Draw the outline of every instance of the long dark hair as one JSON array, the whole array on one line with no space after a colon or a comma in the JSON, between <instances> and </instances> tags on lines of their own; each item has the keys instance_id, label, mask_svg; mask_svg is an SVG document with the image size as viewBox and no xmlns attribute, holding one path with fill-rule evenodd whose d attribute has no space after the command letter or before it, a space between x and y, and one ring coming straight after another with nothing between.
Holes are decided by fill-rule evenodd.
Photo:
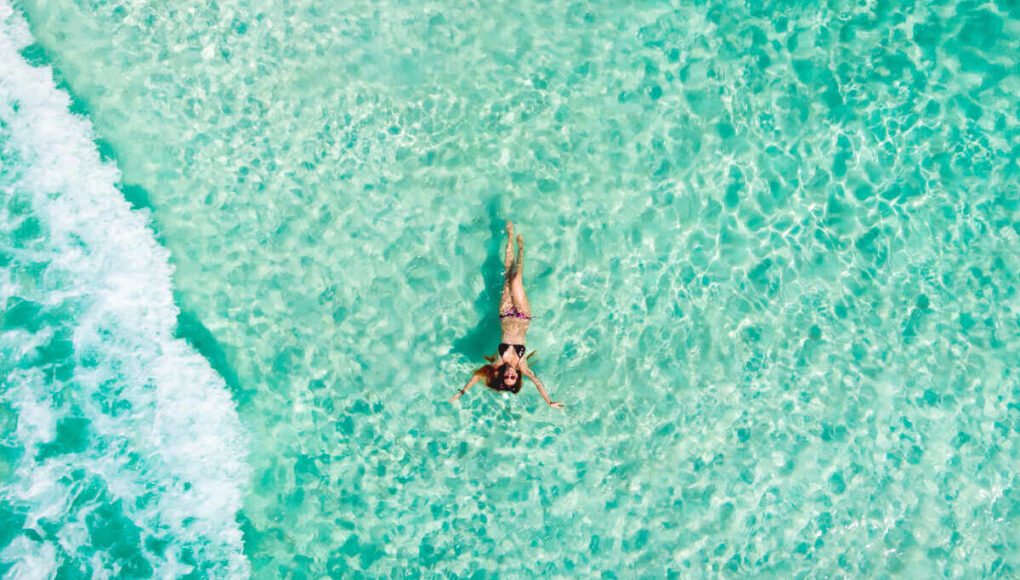
<instances>
[{"instance_id":1,"label":"long dark hair","mask_svg":"<svg viewBox=\"0 0 1020 580\"><path fill-rule=\"evenodd\" d=\"M506 386L504 383L504 374L509 365L504 363L495 369L491 364L484 365L475 370L473 374L480 377L484 382L488 388L498 391L509 391L515 393L519 392L521 387L522 377L519 373L517 382L512 386ZM489 362L494 363L499 359L493 355L483 357ZM536 352L532 351L525 356L525 360L530 359Z\"/></svg>"}]
</instances>

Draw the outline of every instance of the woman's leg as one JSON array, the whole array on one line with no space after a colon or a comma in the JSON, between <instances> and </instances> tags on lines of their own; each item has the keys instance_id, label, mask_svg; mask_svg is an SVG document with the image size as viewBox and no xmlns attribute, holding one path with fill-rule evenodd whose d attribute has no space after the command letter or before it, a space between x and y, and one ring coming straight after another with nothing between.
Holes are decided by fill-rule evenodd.
<instances>
[{"instance_id":1,"label":"woman's leg","mask_svg":"<svg viewBox=\"0 0 1020 580\"><path fill-rule=\"evenodd\" d=\"M510 283L510 290L513 304L519 312L531 318L531 308L523 286L524 243L522 236L517 235L518 252L514 267L514 273Z\"/></svg>"},{"instance_id":2,"label":"woman's leg","mask_svg":"<svg viewBox=\"0 0 1020 580\"><path fill-rule=\"evenodd\" d=\"M512 295L510 282L514 269L513 236L513 224L511 220L507 220L506 229L508 234L508 238L505 250L505 263L504 281L498 314L502 315L514 305Z\"/></svg>"},{"instance_id":3,"label":"woman's leg","mask_svg":"<svg viewBox=\"0 0 1020 580\"><path fill-rule=\"evenodd\" d=\"M512 220L508 220L505 227L507 232L508 237L505 249L505 257L504 261L505 271L505 276L508 280L511 276L514 257L513 247L514 229Z\"/></svg>"}]
</instances>

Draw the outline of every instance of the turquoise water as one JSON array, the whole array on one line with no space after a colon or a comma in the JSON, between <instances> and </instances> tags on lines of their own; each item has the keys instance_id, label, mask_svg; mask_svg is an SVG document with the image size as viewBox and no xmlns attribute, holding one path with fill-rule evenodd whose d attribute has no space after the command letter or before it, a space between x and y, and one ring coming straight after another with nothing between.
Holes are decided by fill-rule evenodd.
<instances>
[{"instance_id":1,"label":"turquoise water","mask_svg":"<svg viewBox=\"0 0 1020 580\"><path fill-rule=\"evenodd\" d=\"M0 414L0 567L10 576L433 577L891 576L1011 577L1020 569L1020 377L1020 98L1020 13L1011 2L768 4L569 3L228 2L20 1L0 7L0 290L3 302ZM529 245L526 284L536 316L528 337L535 371L566 410L550 410L530 387L516 397L474 389L456 406L446 402L497 344L502 221L512 216Z\"/></svg>"}]
</instances>

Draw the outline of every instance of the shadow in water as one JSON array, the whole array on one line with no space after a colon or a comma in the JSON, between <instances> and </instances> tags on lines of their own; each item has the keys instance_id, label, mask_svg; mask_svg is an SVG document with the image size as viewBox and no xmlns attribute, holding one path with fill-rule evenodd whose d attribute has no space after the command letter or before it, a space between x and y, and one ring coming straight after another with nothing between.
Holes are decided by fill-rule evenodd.
<instances>
[{"instance_id":1,"label":"shadow in water","mask_svg":"<svg viewBox=\"0 0 1020 580\"><path fill-rule=\"evenodd\" d=\"M503 245L505 241L505 219L498 197L494 197L485 207L491 235L487 247L487 257L480 270L484 283L483 289L475 301L474 308L479 317L479 323L461 338L454 341L452 348L453 352L463 355L472 360L482 362L485 355L494 354L499 341L501 332L498 317L498 308L504 280L503 261Z\"/></svg>"}]
</instances>

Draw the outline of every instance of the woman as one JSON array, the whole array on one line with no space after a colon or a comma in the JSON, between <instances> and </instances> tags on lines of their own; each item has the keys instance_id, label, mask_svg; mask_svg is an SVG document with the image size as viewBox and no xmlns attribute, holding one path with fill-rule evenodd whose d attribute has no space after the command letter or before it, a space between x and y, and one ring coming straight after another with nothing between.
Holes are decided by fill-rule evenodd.
<instances>
[{"instance_id":1,"label":"woman","mask_svg":"<svg viewBox=\"0 0 1020 580\"><path fill-rule=\"evenodd\" d=\"M458 399L480 380L484 380L487 386L497 391L520 392L522 375L528 377L536 386L543 399L552 407L562 409L564 404L551 401L543 385L528 366L526 359L525 338L531 319L531 309L523 287L522 275L524 251L524 245L522 237L518 235L516 239L518 247L516 261L513 250L514 228L512 220L506 223L508 238L505 253L505 277L499 312L502 332L502 341L495 356L485 357L490 363L476 370L467 385L451 398L451 402Z\"/></svg>"}]
</instances>

